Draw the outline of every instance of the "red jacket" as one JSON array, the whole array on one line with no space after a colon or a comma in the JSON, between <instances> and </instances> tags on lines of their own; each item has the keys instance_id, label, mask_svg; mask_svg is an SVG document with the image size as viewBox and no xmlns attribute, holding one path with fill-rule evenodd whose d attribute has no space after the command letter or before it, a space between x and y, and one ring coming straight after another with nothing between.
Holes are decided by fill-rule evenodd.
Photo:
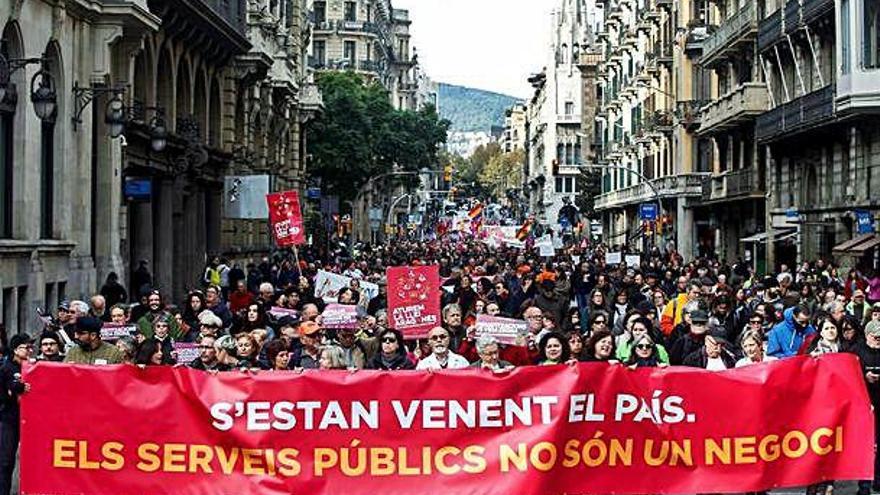
<instances>
[{"instance_id":1,"label":"red jacket","mask_svg":"<svg viewBox=\"0 0 880 495\"><path fill-rule=\"evenodd\" d=\"M235 314L240 310L245 308L254 301L254 296L250 292L246 291L243 293L236 291L231 291L228 296L229 308L232 313Z\"/></svg>"}]
</instances>

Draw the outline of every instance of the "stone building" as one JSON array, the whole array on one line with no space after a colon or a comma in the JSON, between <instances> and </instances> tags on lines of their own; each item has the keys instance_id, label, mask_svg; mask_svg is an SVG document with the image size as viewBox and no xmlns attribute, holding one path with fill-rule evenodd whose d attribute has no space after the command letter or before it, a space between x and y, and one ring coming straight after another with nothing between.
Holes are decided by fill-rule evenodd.
<instances>
[{"instance_id":1,"label":"stone building","mask_svg":"<svg viewBox=\"0 0 880 495\"><path fill-rule=\"evenodd\" d=\"M770 110L757 117L756 135L761 156L767 165L767 226L764 236L771 240L767 246L768 267L832 256L850 267L877 268L876 254L880 239L873 233L859 235L857 212L866 212L864 230L873 230L880 202L880 129L877 125L880 107L880 3L875 0L805 0L801 2L770 0L759 13L757 48L767 82Z\"/></svg>"},{"instance_id":2,"label":"stone building","mask_svg":"<svg viewBox=\"0 0 880 495\"><path fill-rule=\"evenodd\" d=\"M423 103L419 101L419 74L417 70L418 59L410 44L410 32L411 21L407 10L393 8L391 0L308 0L315 24L308 57L309 66L316 71L333 70L352 70L371 80L377 81L388 90L390 99L395 108L415 110L421 107Z\"/></svg>"},{"instance_id":3,"label":"stone building","mask_svg":"<svg viewBox=\"0 0 880 495\"><path fill-rule=\"evenodd\" d=\"M536 90L527 107L527 164L524 177L524 192L528 199L531 212L535 213L537 221L545 226L556 225L563 198L573 198L577 193L576 180L580 172L585 140L581 134L582 102L582 79L578 66L580 53L590 47L601 20L596 3L591 0L562 0L552 15L552 31L550 48L547 53L547 64L542 72L531 77L529 81Z\"/></svg>"},{"instance_id":4,"label":"stone building","mask_svg":"<svg viewBox=\"0 0 880 495\"><path fill-rule=\"evenodd\" d=\"M9 332L38 331L34 307L53 309L62 299L85 298L96 291L110 272L116 272L125 285L141 259L147 262L155 286L176 298L199 281L207 255L223 251L223 177L240 170L263 170L279 178L277 184L296 187L303 172L303 147L298 124L309 106L300 95L309 91L302 74L306 20L302 2L257 2L206 0L128 0L120 2L0 2L4 22L0 65L10 69L8 81L0 75L3 196L0 200L0 315ZM254 38L258 29L276 45L267 47Z\"/></svg>"},{"instance_id":5,"label":"stone building","mask_svg":"<svg viewBox=\"0 0 880 495\"><path fill-rule=\"evenodd\" d=\"M595 208L602 214L604 241L613 246L627 245L640 251L653 246L676 249L687 259L699 251L693 207L700 201L706 175L705 147L694 133L699 128L701 100L706 99L706 83L698 64L706 31L705 22L706 4L700 0L684 0L677 2L654 0L643 3L622 0L607 2L603 29L596 35L606 60L598 69L600 98L597 114L597 130L599 137L599 163L606 167L602 180L602 194L595 199ZM640 205L647 203L657 205L658 222L644 222L640 217Z\"/></svg>"}]
</instances>

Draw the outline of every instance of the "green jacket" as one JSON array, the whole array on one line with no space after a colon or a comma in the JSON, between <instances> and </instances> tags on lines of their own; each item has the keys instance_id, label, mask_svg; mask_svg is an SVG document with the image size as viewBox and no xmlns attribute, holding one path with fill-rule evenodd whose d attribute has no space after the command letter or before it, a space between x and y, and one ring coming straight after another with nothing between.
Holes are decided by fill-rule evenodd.
<instances>
[{"instance_id":1,"label":"green jacket","mask_svg":"<svg viewBox=\"0 0 880 495\"><path fill-rule=\"evenodd\" d=\"M104 342L103 342L95 349L87 352L78 346L72 347L68 352L63 362L77 364L98 365L121 364L123 361L123 353L115 346Z\"/></svg>"}]
</instances>

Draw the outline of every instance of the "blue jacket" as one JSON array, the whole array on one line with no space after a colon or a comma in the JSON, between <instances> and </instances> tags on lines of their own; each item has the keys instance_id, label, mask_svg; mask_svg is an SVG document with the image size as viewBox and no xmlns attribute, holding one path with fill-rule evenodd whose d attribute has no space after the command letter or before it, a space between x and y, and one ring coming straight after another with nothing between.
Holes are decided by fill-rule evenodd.
<instances>
[{"instance_id":1,"label":"blue jacket","mask_svg":"<svg viewBox=\"0 0 880 495\"><path fill-rule=\"evenodd\" d=\"M814 334L817 330L810 324L800 331L798 330L794 320L794 308L787 308L783 314L784 318L783 321L774 326L768 335L768 341L767 354L779 358L795 356L807 336Z\"/></svg>"}]
</instances>

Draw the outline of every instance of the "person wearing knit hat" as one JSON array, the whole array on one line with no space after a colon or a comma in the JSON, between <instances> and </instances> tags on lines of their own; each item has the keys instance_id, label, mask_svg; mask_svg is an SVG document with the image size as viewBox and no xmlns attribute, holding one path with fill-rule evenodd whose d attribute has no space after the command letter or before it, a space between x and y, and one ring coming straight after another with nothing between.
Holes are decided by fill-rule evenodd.
<instances>
[{"instance_id":1,"label":"person wearing knit hat","mask_svg":"<svg viewBox=\"0 0 880 495\"><path fill-rule=\"evenodd\" d=\"M100 337L102 321L92 317L82 317L77 319L75 330L75 341L78 345L71 348L66 357L64 362L78 364L100 365L119 364L123 362L123 354L114 346L102 341Z\"/></svg>"},{"instance_id":2,"label":"person wearing knit hat","mask_svg":"<svg viewBox=\"0 0 880 495\"><path fill-rule=\"evenodd\" d=\"M198 314L198 318L200 330L199 335L212 335L216 337L221 329L223 328L223 323L220 317L211 311L207 309Z\"/></svg>"}]
</instances>

